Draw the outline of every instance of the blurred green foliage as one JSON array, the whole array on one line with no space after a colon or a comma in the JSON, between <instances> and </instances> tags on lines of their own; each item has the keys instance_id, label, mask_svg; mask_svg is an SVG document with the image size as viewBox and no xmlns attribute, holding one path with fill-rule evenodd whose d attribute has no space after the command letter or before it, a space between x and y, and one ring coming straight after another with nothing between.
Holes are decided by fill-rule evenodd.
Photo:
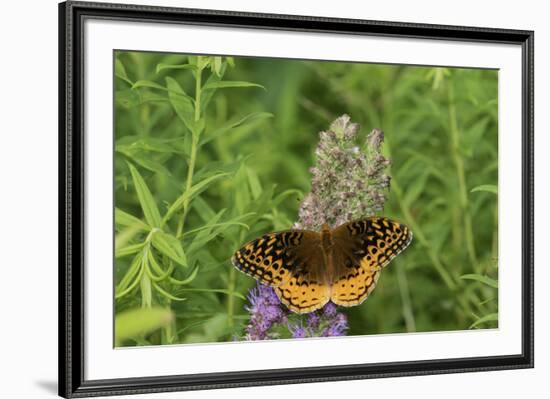
<instances>
[{"instance_id":1,"label":"blurred green foliage","mask_svg":"<svg viewBox=\"0 0 550 399\"><path fill-rule=\"evenodd\" d=\"M263 233L292 227L302 197L308 192L318 133L344 112L363 126L362 138L374 127L385 131L384 152L392 159L390 192L384 215L403 221L415 232L412 245L385 269L375 290L364 304L344 311L349 315L350 335L495 327L497 323L497 97L498 76L496 71L259 58L236 58L119 51L115 53L115 173L116 281L115 300L117 325L124 325L124 334L118 334L120 346L225 341L241 337L247 318L245 295L255 282L232 267L230 257L244 242ZM146 318L138 308L155 309Z\"/></svg>"}]
</instances>

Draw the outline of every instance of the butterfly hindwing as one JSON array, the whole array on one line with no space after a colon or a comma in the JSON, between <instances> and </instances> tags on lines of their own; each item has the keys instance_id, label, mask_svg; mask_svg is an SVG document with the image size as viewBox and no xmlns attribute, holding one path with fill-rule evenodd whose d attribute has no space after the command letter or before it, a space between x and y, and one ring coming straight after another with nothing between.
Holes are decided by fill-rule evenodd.
<instances>
[{"instance_id":1,"label":"butterfly hindwing","mask_svg":"<svg viewBox=\"0 0 550 399\"><path fill-rule=\"evenodd\" d=\"M319 273L316 273L315 262L322 262L322 254L318 252L319 259L309 258L308 268L299 267L295 270L291 272L290 277L280 285L275 287L275 291L280 300L284 304L291 310L297 313L308 313L321 308L330 300L330 285L324 280L324 276Z\"/></svg>"},{"instance_id":2,"label":"butterfly hindwing","mask_svg":"<svg viewBox=\"0 0 550 399\"><path fill-rule=\"evenodd\" d=\"M331 299L335 304L343 306L353 306L362 303L374 289L379 278L381 269L379 266L369 264L366 260L362 259L358 261L350 257L347 260L353 261L352 266L348 267L344 270L340 270L333 282L331 288Z\"/></svg>"},{"instance_id":3,"label":"butterfly hindwing","mask_svg":"<svg viewBox=\"0 0 550 399\"><path fill-rule=\"evenodd\" d=\"M386 218L374 217L359 221L347 223L335 229L333 233L334 245L334 258L335 272L331 292L331 300L338 305L347 306L357 305L363 302L376 286L382 268L386 266L389 262L409 245L412 239L412 232L404 225Z\"/></svg>"}]
</instances>

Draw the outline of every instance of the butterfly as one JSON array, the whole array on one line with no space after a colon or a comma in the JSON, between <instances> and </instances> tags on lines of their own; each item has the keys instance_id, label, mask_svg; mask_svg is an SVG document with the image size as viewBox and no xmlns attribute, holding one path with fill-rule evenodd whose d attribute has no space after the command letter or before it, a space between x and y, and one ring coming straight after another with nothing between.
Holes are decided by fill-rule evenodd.
<instances>
[{"instance_id":1,"label":"butterfly","mask_svg":"<svg viewBox=\"0 0 550 399\"><path fill-rule=\"evenodd\" d=\"M321 232L306 230L291 230L269 233L247 243L234 254L231 261L237 269L251 276L263 284L273 287L281 302L295 313L308 313L321 308L330 300L338 305L349 307L361 304L374 289L379 278L381 270L386 265L409 245L412 239L412 231L405 225L384 217L372 217L366 219L345 223L332 230L327 224L323 225Z\"/></svg>"}]
</instances>

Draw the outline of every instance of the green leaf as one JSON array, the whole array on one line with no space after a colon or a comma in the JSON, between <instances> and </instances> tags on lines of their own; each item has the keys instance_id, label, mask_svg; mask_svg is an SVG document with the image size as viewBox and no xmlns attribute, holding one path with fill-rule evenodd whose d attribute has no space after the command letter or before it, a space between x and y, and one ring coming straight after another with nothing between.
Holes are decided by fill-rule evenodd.
<instances>
[{"instance_id":1,"label":"green leaf","mask_svg":"<svg viewBox=\"0 0 550 399\"><path fill-rule=\"evenodd\" d=\"M237 225L248 229L248 225L243 223L238 219L243 219L248 215L242 215L231 220L223 222L218 222L225 212L224 208L206 224L194 230L186 232L185 235L191 234L197 232L199 232L187 248L189 253L191 254L203 247L217 236L225 232L229 228Z\"/></svg>"},{"instance_id":2,"label":"green leaf","mask_svg":"<svg viewBox=\"0 0 550 399\"><path fill-rule=\"evenodd\" d=\"M475 150L479 143L483 141L483 135L490 131L487 127L491 119L487 116L479 120L474 124L466 129L463 136L463 140L464 144L462 149L469 157L473 156Z\"/></svg>"},{"instance_id":3,"label":"green leaf","mask_svg":"<svg viewBox=\"0 0 550 399\"><path fill-rule=\"evenodd\" d=\"M211 218L215 216L215 213L209 204L203 199L200 196L195 198L192 205L194 209L202 220L204 222L208 222Z\"/></svg>"},{"instance_id":4,"label":"green leaf","mask_svg":"<svg viewBox=\"0 0 550 399\"><path fill-rule=\"evenodd\" d=\"M404 197L403 201L405 206L409 207L418 199L420 195L425 192L426 183L430 175L429 169L427 170L419 176L407 187L407 191Z\"/></svg>"},{"instance_id":5,"label":"green leaf","mask_svg":"<svg viewBox=\"0 0 550 399\"><path fill-rule=\"evenodd\" d=\"M259 178L254 170L248 167L247 168L247 173L248 181L253 199L258 199L262 192L262 187Z\"/></svg>"},{"instance_id":6,"label":"green leaf","mask_svg":"<svg viewBox=\"0 0 550 399\"><path fill-rule=\"evenodd\" d=\"M165 176L171 176L170 171L160 163L148 157L144 156L136 155L129 156L133 161L149 171Z\"/></svg>"},{"instance_id":7,"label":"green leaf","mask_svg":"<svg viewBox=\"0 0 550 399\"><path fill-rule=\"evenodd\" d=\"M152 306L152 294L151 279L147 273L142 273L140 282L141 302L141 306L149 308ZM148 263L148 261L145 257L143 260L144 263ZM148 266L144 264L144 269L147 270Z\"/></svg>"},{"instance_id":8,"label":"green leaf","mask_svg":"<svg viewBox=\"0 0 550 399\"><path fill-rule=\"evenodd\" d=\"M212 72L219 76L221 76L222 66L222 57L216 56L218 57L213 57L213 59L211 63Z\"/></svg>"},{"instance_id":9,"label":"green leaf","mask_svg":"<svg viewBox=\"0 0 550 399\"><path fill-rule=\"evenodd\" d=\"M173 213L182 207L185 201L190 200L197 195L203 191L211 184L216 180L220 178L228 175L228 173L220 173L209 177L201 181L194 185L188 190L187 190L179 197L176 200L170 207L167 212L162 221L162 226L169 220Z\"/></svg>"},{"instance_id":10,"label":"green leaf","mask_svg":"<svg viewBox=\"0 0 550 399\"><path fill-rule=\"evenodd\" d=\"M202 234L208 234L204 232L209 230L213 227L212 226L216 224L226 211L225 207L224 209L221 210L216 214L202 226L196 229L188 231L184 234L190 234L194 232L201 231L201 233L197 235L197 237L201 235Z\"/></svg>"},{"instance_id":11,"label":"green leaf","mask_svg":"<svg viewBox=\"0 0 550 399\"><path fill-rule=\"evenodd\" d=\"M152 195L144 180L136 168L132 165L128 164L140 204L144 213L145 218L148 224L152 227L160 227L161 219L159 211Z\"/></svg>"},{"instance_id":12,"label":"green leaf","mask_svg":"<svg viewBox=\"0 0 550 399\"><path fill-rule=\"evenodd\" d=\"M121 146L117 145L114 150L122 154L132 160L132 161L146 169L158 174L166 176L171 176L170 171L161 164L146 154L138 153L135 148L130 148L127 146Z\"/></svg>"},{"instance_id":13,"label":"green leaf","mask_svg":"<svg viewBox=\"0 0 550 399\"><path fill-rule=\"evenodd\" d=\"M173 65L161 63L158 63L156 67L156 72L157 74L163 70L170 69L181 69L197 71L197 67L195 65L187 64L179 64Z\"/></svg>"},{"instance_id":14,"label":"green leaf","mask_svg":"<svg viewBox=\"0 0 550 399\"><path fill-rule=\"evenodd\" d=\"M485 185L481 185L474 188L470 191L473 192L481 191L490 192L496 194L498 194L498 188L496 185L492 185L489 184Z\"/></svg>"},{"instance_id":15,"label":"green leaf","mask_svg":"<svg viewBox=\"0 0 550 399\"><path fill-rule=\"evenodd\" d=\"M240 215L244 213L248 210L247 207L251 200L251 196L249 190L248 183L247 185L246 166L243 161L233 180L234 187L233 192L234 201L235 205L233 211L236 212L236 215Z\"/></svg>"},{"instance_id":16,"label":"green leaf","mask_svg":"<svg viewBox=\"0 0 550 399\"><path fill-rule=\"evenodd\" d=\"M236 218L223 222L210 224L207 224L198 228L185 232L184 236L190 235L200 231L210 229L213 227L221 227L240 226L248 229L249 227L246 223L238 222L237 220L246 218L250 216L255 215L255 213L249 213L240 216Z\"/></svg>"},{"instance_id":17,"label":"green leaf","mask_svg":"<svg viewBox=\"0 0 550 399\"><path fill-rule=\"evenodd\" d=\"M117 58L115 60L115 76L126 82L132 87L133 83L128 77L124 66L122 62Z\"/></svg>"},{"instance_id":18,"label":"green leaf","mask_svg":"<svg viewBox=\"0 0 550 399\"><path fill-rule=\"evenodd\" d=\"M273 117L273 114L266 112L254 112L243 117L238 120L229 122L223 125L217 129L210 133L205 134L203 138L200 143L201 146L223 135L230 130L243 125L247 123L252 122L258 120L265 119Z\"/></svg>"},{"instance_id":19,"label":"green leaf","mask_svg":"<svg viewBox=\"0 0 550 399\"><path fill-rule=\"evenodd\" d=\"M174 139L162 139L150 137L141 137L133 135L129 135L123 137L116 142L115 150L128 153L133 153L137 151L143 151L165 153L176 153L181 152L172 144L183 139L179 137Z\"/></svg>"},{"instance_id":20,"label":"green leaf","mask_svg":"<svg viewBox=\"0 0 550 399\"><path fill-rule=\"evenodd\" d=\"M118 258L130 255L139 252L143 247L144 243L138 243L140 244L135 244L126 246L121 248L116 248L115 251L115 258Z\"/></svg>"},{"instance_id":21,"label":"green leaf","mask_svg":"<svg viewBox=\"0 0 550 399\"><path fill-rule=\"evenodd\" d=\"M193 100L186 94L177 81L170 77L166 77L166 82L167 84L169 100L178 116L189 130L195 134L196 130L195 114Z\"/></svg>"},{"instance_id":22,"label":"green leaf","mask_svg":"<svg viewBox=\"0 0 550 399\"><path fill-rule=\"evenodd\" d=\"M152 280L156 282L161 281L165 279L173 272L174 268L174 263L171 261L169 262L170 264L166 271L162 270L155 257L152 251L148 251L147 255L148 263L151 268L147 268L148 275ZM155 275L150 269L154 269L154 271L159 275Z\"/></svg>"},{"instance_id":23,"label":"green leaf","mask_svg":"<svg viewBox=\"0 0 550 399\"><path fill-rule=\"evenodd\" d=\"M131 90L125 89L127 90L117 90L115 94L115 98L116 104L124 107L129 108L136 106L141 102L140 98L137 92Z\"/></svg>"},{"instance_id":24,"label":"green leaf","mask_svg":"<svg viewBox=\"0 0 550 399\"><path fill-rule=\"evenodd\" d=\"M162 295L171 300L176 301L184 301L187 299L175 296L171 294L165 290L156 283L153 283L154 288Z\"/></svg>"},{"instance_id":25,"label":"green leaf","mask_svg":"<svg viewBox=\"0 0 550 399\"><path fill-rule=\"evenodd\" d=\"M498 288L498 281L494 279L487 276L476 274L468 274L460 276L461 279L466 280L474 280L482 283L496 289Z\"/></svg>"},{"instance_id":26,"label":"green leaf","mask_svg":"<svg viewBox=\"0 0 550 399\"><path fill-rule=\"evenodd\" d=\"M117 57L115 60L115 75L124 79L127 79L127 76L124 65L123 64Z\"/></svg>"},{"instance_id":27,"label":"green leaf","mask_svg":"<svg viewBox=\"0 0 550 399\"><path fill-rule=\"evenodd\" d=\"M226 289L217 289L195 288L182 288L184 289L179 289L179 291L184 292L201 292L220 293L225 294L230 296L234 296L243 300L247 299L241 294L237 292L228 290Z\"/></svg>"},{"instance_id":28,"label":"green leaf","mask_svg":"<svg viewBox=\"0 0 550 399\"><path fill-rule=\"evenodd\" d=\"M277 206L284 200L288 197L292 195L296 195L298 199L299 198L303 198L305 194L301 191L296 189L288 189L277 195L273 200L273 205Z\"/></svg>"},{"instance_id":29,"label":"green leaf","mask_svg":"<svg viewBox=\"0 0 550 399\"><path fill-rule=\"evenodd\" d=\"M165 91L169 90L165 87L155 82L147 80L138 80L132 85L132 89L143 88L141 87L152 88L157 89Z\"/></svg>"},{"instance_id":30,"label":"green leaf","mask_svg":"<svg viewBox=\"0 0 550 399\"><path fill-rule=\"evenodd\" d=\"M131 265L124 276L116 287L115 292L115 299L118 299L124 296L133 290L137 285L140 281L144 269L142 266L143 252L139 252L132 261Z\"/></svg>"},{"instance_id":31,"label":"green leaf","mask_svg":"<svg viewBox=\"0 0 550 399\"><path fill-rule=\"evenodd\" d=\"M200 55L196 57L196 64L198 69L201 70L202 70L207 67L210 63L211 57L207 56L200 56Z\"/></svg>"},{"instance_id":32,"label":"green leaf","mask_svg":"<svg viewBox=\"0 0 550 399\"><path fill-rule=\"evenodd\" d=\"M120 344L122 340L150 333L170 323L174 320L174 314L170 309L157 307L152 307L150 308L142 308L129 310L116 315L115 320L115 340L117 344Z\"/></svg>"},{"instance_id":33,"label":"green leaf","mask_svg":"<svg viewBox=\"0 0 550 399\"><path fill-rule=\"evenodd\" d=\"M142 230L147 231L151 229L148 225L138 218L116 207L115 208L115 224L121 226L131 227L138 228Z\"/></svg>"},{"instance_id":34,"label":"green leaf","mask_svg":"<svg viewBox=\"0 0 550 399\"><path fill-rule=\"evenodd\" d=\"M263 89L266 90L264 86L257 84L249 82L241 81L220 81L216 82L211 82L206 84L203 88L203 90L215 89L224 88L229 88L250 87L258 87Z\"/></svg>"},{"instance_id":35,"label":"green leaf","mask_svg":"<svg viewBox=\"0 0 550 399\"><path fill-rule=\"evenodd\" d=\"M265 189L262 193L257 199L242 203L241 206L248 211L246 214L242 213L243 218L242 221L250 226L254 225L259 219L269 211L272 206L272 200L273 196L274 186ZM247 201L245 198L239 200L239 202ZM245 215L248 217L244 217Z\"/></svg>"},{"instance_id":36,"label":"green leaf","mask_svg":"<svg viewBox=\"0 0 550 399\"><path fill-rule=\"evenodd\" d=\"M240 166L240 162L230 162L216 161L212 161L207 164L193 175L193 184L197 184L206 179L212 176L221 174L222 173L226 173L228 178L233 175L237 172Z\"/></svg>"},{"instance_id":37,"label":"green leaf","mask_svg":"<svg viewBox=\"0 0 550 399\"><path fill-rule=\"evenodd\" d=\"M489 322L492 321L498 321L498 313L491 313L477 320L469 326L470 329L474 328L483 323Z\"/></svg>"},{"instance_id":38,"label":"green leaf","mask_svg":"<svg viewBox=\"0 0 550 399\"><path fill-rule=\"evenodd\" d=\"M204 90L203 88L202 92L200 108L201 108L201 114L205 114L208 106L216 90ZM219 77L217 74L211 74L204 85L206 86L212 83L219 82L224 74L225 68L226 67L222 67L222 70Z\"/></svg>"},{"instance_id":39,"label":"green leaf","mask_svg":"<svg viewBox=\"0 0 550 399\"><path fill-rule=\"evenodd\" d=\"M197 265L188 277L183 280L179 280L172 277L169 277L170 284L171 283L177 285L186 285L190 283L194 280L198 273L199 269Z\"/></svg>"},{"instance_id":40,"label":"green leaf","mask_svg":"<svg viewBox=\"0 0 550 399\"><path fill-rule=\"evenodd\" d=\"M153 233L152 238L152 243L155 248L162 253L180 265L186 267L188 266L187 260L183 249L179 240L175 237L169 234L163 232L158 230Z\"/></svg>"}]
</instances>

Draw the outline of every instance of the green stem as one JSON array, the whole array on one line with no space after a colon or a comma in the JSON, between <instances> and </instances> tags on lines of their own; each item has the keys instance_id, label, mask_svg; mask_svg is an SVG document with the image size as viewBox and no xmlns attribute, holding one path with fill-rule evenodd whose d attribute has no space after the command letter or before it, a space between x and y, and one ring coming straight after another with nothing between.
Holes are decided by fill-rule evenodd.
<instances>
[{"instance_id":1,"label":"green stem","mask_svg":"<svg viewBox=\"0 0 550 399\"><path fill-rule=\"evenodd\" d=\"M141 277L140 286L142 300L140 306L150 308L152 305L152 291L151 280L148 273L144 272ZM148 267L148 262L147 258L150 244L148 242L143 251L142 262L142 267L145 272Z\"/></svg>"},{"instance_id":2,"label":"green stem","mask_svg":"<svg viewBox=\"0 0 550 399\"><path fill-rule=\"evenodd\" d=\"M184 192L188 192L191 188L195 166L200 132L196 131L192 131L192 144L186 183ZM200 57L199 55L197 63L199 67L195 75L196 79L195 84L195 100L194 104L195 108L194 118L197 123L201 117L201 113L202 69L200 66ZM183 212L177 228L176 236L181 236L184 228L185 221L188 211L189 203L189 199L186 199L183 204Z\"/></svg>"},{"instance_id":3,"label":"green stem","mask_svg":"<svg viewBox=\"0 0 550 399\"><path fill-rule=\"evenodd\" d=\"M407 223L410 227L414 234L414 238L424 247L432 264L449 289L453 291L456 289L456 283L441 262L438 256L429 242L420 226L416 222L409 208L404 206L403 193L394 176L391 186L395 193L396 193L397 201L400 204L401 210Z\"/></svg>"},{"instance_id":4,"label":"green stem","mask_svg":"<svg viewBox=\"0 0 550 399\"><path fill-rule=\"evenodd\" d=\"M236 268L232 264L229 272L227 289L228 291L227 305L228 325L232 329L234 325L234 316L235 298L233 294L235 290L236 286L237 272ZM239 243L242 243L245 237L245 231L241 230L239 237Z\"/></svg>"},{"instance_id":5,"label":"green stem","mask_svg":"<svg viewBox=\"0 0 550 399\"><path fill-rule=\"evenodd\" d=\"M411 300L408 282L405 269L402 265L401 267L396 267L397 279L402 302L402 310L407 330L407 332L415 332L416 330L415 319Z\"/></svg>"},{"instance_id":6,"label":"green stem","mask_svg":"<svg viewBox=\"0 0 550 399\"><path fill-rule=\"evenodd\" d=\"M234 325L234 310L235 298L233 294L235 289L236 279L236 271L235 267L231 267L229 272L228 283L228 288L229 294L227 300L227 304L228 324L231 329Z\"/></svg>"},{"instance_id":7,"label":"green stem","mask_svg":"<svg viewBox=\"0 0 550 399\"><path fill-rule=\"evenodd\" d=\"M203 69L199 68L196 73L195 96L195 122L198 122L200 119L201 104L202 74L202 70Z\"/></svg>"},{"instance_id":8,"label":"green stem","mask_svg":"<svg viewBox=\"0 0 550 399\"><path fill-rule=\"evenodd\" d=\"M176 326L176 322L175 317L169 324L163 327L162 333L162 337L163 343L168 344L173 344L177 342L178 342L178 335ZM165 306L170 309L171 307L171 300L167 298Z\"/></svg>"},{"instance_id":9,"label":"green stem","mask_svg":"<svg viewBox=\"0 0 550 399\"><path fill-rule=\"evenodd\" d=\"M142 98L140 91L137 91L140 100L139 117L139 123L136 127L140 130L142 136L150 136L150 107L148 103L141 102ZM143 57L137 55L137 53L131 53L130 55L134 64L136 65L137 72L137 76L145 76L147 72Z\"/></svg>"},{"instance_id":10,"label":"green stem","mask_svg":"<svg viewBox=\"0 0 550 399\"><path fill-rule=\"evenodd\" d=\"M472 221L469 213L468 204L468 193L465 175L465 169L463 159L459 151L460 145L460 132L458 128L456 113L454 93L453 86L449 84L448 94L449 100L449 115L450 123L451 145L451 152L456 171L458 181L460 206L463 214L466 244L466 248L471 262L474 269L478 272L478 265L475 248L472 225Z\"/></svg>"}]
</instances>

